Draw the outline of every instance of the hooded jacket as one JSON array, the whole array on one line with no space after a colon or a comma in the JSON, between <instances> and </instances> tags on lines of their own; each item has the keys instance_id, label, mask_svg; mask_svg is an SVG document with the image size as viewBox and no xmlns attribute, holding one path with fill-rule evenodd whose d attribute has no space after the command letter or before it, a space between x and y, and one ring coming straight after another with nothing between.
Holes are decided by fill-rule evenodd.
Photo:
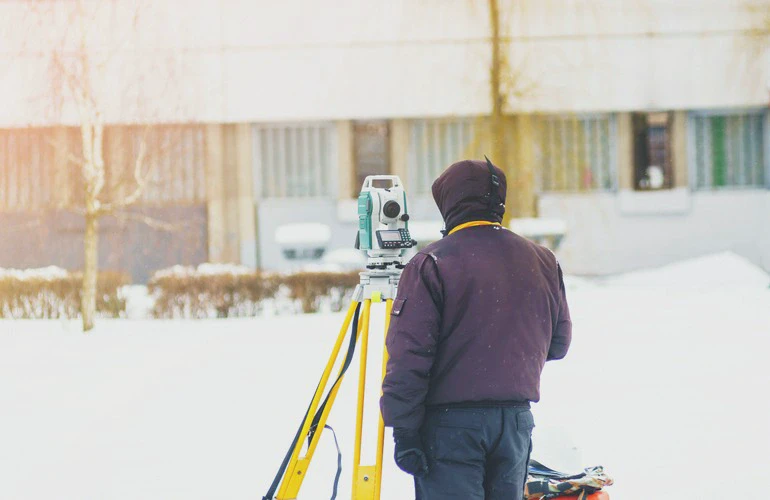
<instances>
[{"instance_id":1,"label":"hooded jacket","mask_svg":"<svg viewBox=\"0 0 770 500\"><path fill-rule=\"evenodd\" d=\"M479 406L520 405L538 401L541 372L547 360L560 359L566 355L571 339L571 323L561 269L552 252L496 225L468 227L449 234L451 230L464 223L479 220L498 222L502 220L506 190L505 174L493 166L498 183L494 186L489 166L482 161L462 161L452 165L434 182L432 192L444 220L447 235L414 256L403 271L392 310L386 344L389 356L380 404L385 425L401 429L419 430L427 406Z\"/></svg>"}]
</instances>

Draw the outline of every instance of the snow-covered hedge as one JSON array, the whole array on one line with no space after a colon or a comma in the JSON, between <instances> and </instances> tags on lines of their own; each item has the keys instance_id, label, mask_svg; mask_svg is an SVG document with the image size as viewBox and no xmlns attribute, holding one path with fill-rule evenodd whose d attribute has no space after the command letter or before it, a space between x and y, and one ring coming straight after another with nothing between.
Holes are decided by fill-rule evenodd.
<instances>
[{"instance_id":1,"label":"snow-covered hedge","mask_svg":"<svg viewBox=\"0 0 770 500\"><path fill-rule=\"evenodd\" d=\"M281 282L290 290L291 298L301 302L303 313L317 312L323 302L327 300L332 311L339 311L350 298L360 278L358 271L344 272L300 272L282 277Z\"/></svg>"},{"instance_id":2,"label":"snow-covered hedge","mask_svg":"<svg viewBox=\"0 0 770 500\"><path fill-rule=\"evenodd\" d=\"M21 270L0 268L0 318L31 319L76 318L80 313L82 273L72 273L58 267L52 266L46 268ZM120 288L130 282L129 275L119 272L105 271L99 273L97 288L97 312L99 316L116 318L125 315L126 302L120 293Z\"/></svg>"},{"instance_id":3,"label":"snow-covered hedge","mask_svg":"<svg viewBox=\"0 0 770 500\"><path fill-rule=\"evenodd\" d=\"M285 275L266 273L235 265L203 264L196 268L177 266L156 272L148 284L148 290L154 301L152 315L157 318L185 318L194 319L256 316L269 306L273 311L286 310L294 313L299 307L304 312L316 312L323 305L334 311L339 310L352 293L359 280L358 272L304 271Z\"/></svg>"},{"instance_id":4,"label":"snow-covered hedge","mask_svg":"<svg viewBox=\"0 0 770 500\"><path fill-rule=\"evenodd\" d=\"M263 299L274 296L278 284L273 277L240 266L228 265L202 264L196 268L177 266L157 272L152 276L148 284L148 290L155 300L152 315L157 318L187 318L198 319L214 317L234 317L255 315L260 311Z\"/></svg>"}]
</instances>

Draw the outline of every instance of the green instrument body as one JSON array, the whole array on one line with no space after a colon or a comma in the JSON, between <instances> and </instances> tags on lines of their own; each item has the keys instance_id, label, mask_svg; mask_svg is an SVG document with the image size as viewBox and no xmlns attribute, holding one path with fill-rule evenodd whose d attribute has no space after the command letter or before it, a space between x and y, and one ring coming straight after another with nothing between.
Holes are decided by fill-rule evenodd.
<instances>
[{"instance_id":1,"label":"green instrument body","mask_svg":"<svg viewBox=\"0 0 770 500\"><path fill-rule=\"evenodd\" d=\"M367 191L364 191L359 194L358 201L358 216L359 222L358 226L359 236L358 240L360 250L372 250L372 217L373 203L371 197L371 193Z\"/></svg>"}]
</instances>

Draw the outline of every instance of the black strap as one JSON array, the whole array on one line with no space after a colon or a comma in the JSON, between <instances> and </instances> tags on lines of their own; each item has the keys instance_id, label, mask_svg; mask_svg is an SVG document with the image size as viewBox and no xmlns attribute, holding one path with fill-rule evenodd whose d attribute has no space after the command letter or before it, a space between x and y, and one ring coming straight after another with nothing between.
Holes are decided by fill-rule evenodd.
<instances>
[{"instance_id":1,"label":"black strap","mask_svg":"<svg viewBox=\"0 0 770 500\"><path fill-rule=\"evenodd\" d=\"M328 402L333 389L340 383L344 375L348 369L353 359L357 340L357 334L359 318L360 303L358 303L352 324L352 332L349 341L347 353L339 374L323 402L319 407L314 417L309 430L308 437L308 447L312 442L321 416Z\"/></svg>"},{"instance_id":2,"label":"black strap","mask_svg":"<svg viewBox=\"0 0 770 500\"><path fill-rule=\"evenodd\" d=\"M490 184L489 193L486 195L488 199L489 207L491 211L495 208L502 203L499 196L498 189L500 185L499 177L497 175L491 162L487 156L485 155L486 164L490 172Z\"/></svg>"},{"instance_id":3,"label":"black strap","mask_svg":"<svg viewBox=\"0 0 770 500\"><path fill-rule=\"evenodd\" d=\"M319 420L328 402L332 391L340 382L352 361L357 341L357 336L360 308L362 304L358 303L355 312L352 324L352 328L346 356L339 374L323 402L314 416L308 432L308 446L310 446L315 435ZM292 442L267 493L262 500L273 500L275 494L286 471L294 449L301 437L300 435L303 427L309 416L310 409L309 405ZM332 500L336 499L338 481L341 473L341 455L336 436L332 430L337 447L338 453L338 470L335 479ZM318 392L320 385L320 380L316 390ZM324 427L331 429L328 425Z\"/></svg>"},{"instance_id":4,"label":"black strap","mask_svg":"<svg viewBox=\"0 0 770 500\"><path fill-rule=\"evenodd\" d=\"M334 481L333 488L332 496L330 500L335 500L337 496L338 488L338 484L341 476L342 468L342 456L337 437L336 433L332 427L328 425L325 425L325 428L331 431L334 439L335 445L337 452L337 470Z\"/></svg>"}]
</instances>

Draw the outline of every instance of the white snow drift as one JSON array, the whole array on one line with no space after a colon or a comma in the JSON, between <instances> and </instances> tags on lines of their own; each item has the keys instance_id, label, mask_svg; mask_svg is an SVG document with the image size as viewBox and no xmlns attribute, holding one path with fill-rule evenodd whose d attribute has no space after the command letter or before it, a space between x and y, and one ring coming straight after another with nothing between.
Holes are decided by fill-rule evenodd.
<instances>
[{"instance_id":1,"label":"white snow drift","mask_svg":"<svg viewBox=\"0 0 770 500\"><path fill-rule=\"evenodd\" d=\"M255 499L263 495L305 410L342 319L338 313L249 319L190 321L101 321L92 335L80 334L76 322L38 321L0 321L0 498L18 500ZM657 270L621 277L597 284L567 279L575 329L573 346L566 360L547 364L542 384L543 401L536 405L535 457L559 469L602 464L617 481L610 491L613 500L753 498L770 471L770 400L766 396L770 381L770 293L767 276L728 255L719 255ZM341 499L349 498L356 375L355 368L344 384L329 421L338 432L345 455ZM299 498L328 499L337 459L330 435L324 435ZM411 499L411 480L392 465L392 447L388 436L383 500ZM372 457L378 389L374 374L370 378L365 457ZM375 346L381 342L381 329L373 328ZM379 308L371 323L376 327L383 319ZM376 347L369 365L377 372Z\"/></svg>"}]
</instances>

